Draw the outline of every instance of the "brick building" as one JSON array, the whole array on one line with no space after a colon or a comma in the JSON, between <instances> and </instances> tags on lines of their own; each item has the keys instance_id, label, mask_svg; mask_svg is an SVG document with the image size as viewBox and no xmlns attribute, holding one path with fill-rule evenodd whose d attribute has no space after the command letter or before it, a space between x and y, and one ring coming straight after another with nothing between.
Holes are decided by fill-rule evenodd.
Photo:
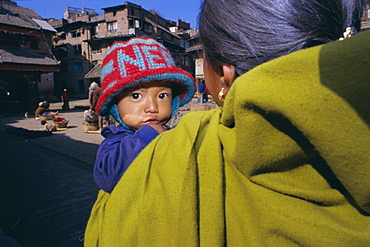
<instances>
[{"instance_id":1,"label":"brick building","mask_svg":"<svg viewBox=\"0 0 370 247\"><path fill-rule=\"evenodd\" d=\"M59 89L66 88L72 93L79 94L86 93L89 86L92 81L100 82L100 66L105 51L116 41L125 41L135 36L142 37L142 36L154 38L168 48L173 56L178 67L180 67L194 75L194 62L191 54L186 52L190 36L185 32L190 28L190 24L180 21L175 22L164 19L157 13L143 9L141 6L130 2L126 2L122 5L103 8L104 13L99 15L92 9L66 7L64 15L65 19L59 20L49 20L49 23L58 31L53 39L54 45L54 54L61 62L61 70L55 76Z\"/></svg>"}]
</instances>

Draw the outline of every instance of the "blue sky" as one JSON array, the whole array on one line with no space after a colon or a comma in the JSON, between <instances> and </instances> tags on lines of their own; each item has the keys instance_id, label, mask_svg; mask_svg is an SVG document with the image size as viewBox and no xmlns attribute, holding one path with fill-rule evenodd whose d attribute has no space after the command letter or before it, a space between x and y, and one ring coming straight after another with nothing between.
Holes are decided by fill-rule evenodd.
<instances>
[{"instance_id":1,"label":"blue sky","mask_svg":"<svg viewBox=\"0 0 370 247\"><path fill-rule=\"evenodd\" d=\"M66 6L79 8L83 7L95 9L96 13L102 14L103 12L100 8L122 5L126 0L12 0L22 7L32 9L42 17L45 18L56 18L60 19L63 18L63 11ZM154 10L162 15L163 18L175 21L179 19L190 23L192 28L197 26L196 20L198 15L201 0L130 0L129 2L140 5L147 10Z\"/></svg>"}]
</instances>

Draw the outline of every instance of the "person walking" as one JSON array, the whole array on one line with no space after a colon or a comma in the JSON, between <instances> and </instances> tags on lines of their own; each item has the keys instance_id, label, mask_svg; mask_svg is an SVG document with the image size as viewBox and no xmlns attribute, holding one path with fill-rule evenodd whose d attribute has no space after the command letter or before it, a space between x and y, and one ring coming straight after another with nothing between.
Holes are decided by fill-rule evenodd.
<instances>
[{"instance_id":1,"label":"person walking","mask_svg":"<svg viewBox=\"0 0 370 247\"><path fill-rule=\"evenodd\" d=\"M67 89L64 89L61 96L63 104L62 107L63 110L70 110L69 103L69 95L67 91Z\"/></svg>"}]
</instances>

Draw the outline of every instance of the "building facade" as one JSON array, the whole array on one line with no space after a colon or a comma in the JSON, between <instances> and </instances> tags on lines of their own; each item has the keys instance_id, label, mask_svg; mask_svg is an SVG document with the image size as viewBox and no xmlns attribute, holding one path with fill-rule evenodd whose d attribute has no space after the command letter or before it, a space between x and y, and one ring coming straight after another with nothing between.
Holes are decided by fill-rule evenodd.
<instances>
[{"instance_id":1,"label":"building facade","mask_svg":"<svg viewBox=\"0 0 370 247\"><path fill-rule=\"evenodd\" d=\"M160 42L169 49L175 61L177 66L185 70L194 75L194 63L192 54L185 52L189 45L190 36L186 33L191 24L180 21L175 22L169 21L163 18L157 13L143 9L141 6L130 2L126 2L122 5L116 6L101 9L105 12L99 16L94 9L66 7L64 15L65 19L59 20L49 20L49 22L57 31L53 39L54 54L61 62L61 67L60 72L55 73L55 79L60 89L66 88L73 94L82 94L86 93L91 82L94 81L100 83L100 66L105 52L115 41L126 41L133 37L150 37Z\"/></svg>"},{"instance_id":2,"label":"building facade","mask_svg":"<svg viewBox=\"0 0 370 247\"><path fill-rule=\"evenodd\" d=\"M362 31L369 30L370 28L370 3L366 3L364 7L364 11L363 16L361 20L361 29Z\"/></svg>"},{"instance_id":3,"label":"building facade","mask_svg":"<svg viewBox=\"0 0 370 247\"><path fill-rule=\"evenodd\" d=\"M42 95L53 94L54 87L53 72L59 71L58 61L53 56L51 49L51 37L57 31L32 10L20 7L15 2L8 0L2 0L0 3L0 113L29 111L36 109L41 94Z\"/></svg>"}]
</instances>

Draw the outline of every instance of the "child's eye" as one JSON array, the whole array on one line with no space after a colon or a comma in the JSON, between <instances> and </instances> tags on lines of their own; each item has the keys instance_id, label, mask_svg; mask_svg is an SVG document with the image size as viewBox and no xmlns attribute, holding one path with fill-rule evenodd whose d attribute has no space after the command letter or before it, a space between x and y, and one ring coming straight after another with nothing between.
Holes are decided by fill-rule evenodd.
<instances>
[{"instance_id":1,"label":"child's eye","mask_svg":"<svg viewBox=\"0 0 370 247\"><path fill-rule=\"evenodd\" d=\"M169 96L169 94L167 93L161 93L159 96L160 99L167 99Z\"/></svg>"},{"instance_id":2,"label":"child's eye","mask_svg":"<svg viewBox=\"0 0 370 247\"><path fill-rule=\"evenodd\" d=\"M143 96L139 93L133 93L129 96L133 99L141 99L142 97Z\"/></svg>"}]
</instances>

